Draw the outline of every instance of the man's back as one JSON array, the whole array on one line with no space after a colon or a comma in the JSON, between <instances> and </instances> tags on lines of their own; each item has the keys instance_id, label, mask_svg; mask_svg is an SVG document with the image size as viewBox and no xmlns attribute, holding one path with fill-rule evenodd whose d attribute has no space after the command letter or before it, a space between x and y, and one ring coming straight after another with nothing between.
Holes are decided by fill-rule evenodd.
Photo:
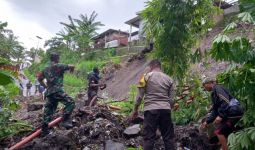
<instances>
[{"instance_id":1,"label":"man's back","mask_svg":"<svg viewBox=\"0 0 255 150\"><path fill-rule=\"evenodd\" d=\"M145 87L145 92L144 103L145 101L144 108L145 110L160 109L171 109L170 104L170 100L172 100L173 92L173 82L171 78L162 72L158 71L154 71L145 75L146 86Z\"/></svg>"}]
</instances>

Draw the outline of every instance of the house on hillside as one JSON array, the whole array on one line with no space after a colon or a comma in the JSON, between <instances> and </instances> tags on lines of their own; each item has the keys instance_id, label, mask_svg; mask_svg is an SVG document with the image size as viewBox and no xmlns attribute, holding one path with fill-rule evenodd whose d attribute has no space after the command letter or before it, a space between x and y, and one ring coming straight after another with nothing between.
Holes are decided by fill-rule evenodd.
<instances>
[{"instance_id":1,"label":"house on hillside","mask_svg":"<svg viewBox=\"0 0 255 150\"><path fill-rule=\"evenodd\" d=\"M127 41L131 42L143 40L145 39L145 36L143 31L144 27L144 22L141 16L140 17L140 12L136 13L137 16L125 22L126 25L127 23L130 27L130 28L129 40ZM134 32L132 31L136 29L137 29L139 30ZM134 27L135 29L133 29Z\"/></svg>"},{"instance_id":2,"label":"house on hillside","mask_svg":"<svg viewBox=\"0 0 255 150\"><path fill-rule=\"evenodd\" d=\"M128 45L128 41L129 33L123 31L111 29L108 29L108 30L98 35L91 39L95 40L94 41L94 49L105 48L111 48L115 47L126 46Z\"/></svg>"},{"instance_id":3,"label":"house on hillside","mask_svg":"<svg viewBox=\"0 0 255 150\"><path fill-rule=\"evenodd\" d=\"M132 18L124 23L130 26L129 38L128 41L131 42L135 42L144 40L146 36L145 37L144 30L144 26L145 22L140 15L141 13L141 11L136 13L136 17ZM225 12L221 15L227 15L233 13L237 13L239 12L239 8L238 1L236 0L230 0L227 2L223 1L215 2L214 5L219 7ZM223 16L221 16L220 20L224 19L223 18ZM138 29L138 31L134 32L133 31Z\"/></svg>"}]
</instances>

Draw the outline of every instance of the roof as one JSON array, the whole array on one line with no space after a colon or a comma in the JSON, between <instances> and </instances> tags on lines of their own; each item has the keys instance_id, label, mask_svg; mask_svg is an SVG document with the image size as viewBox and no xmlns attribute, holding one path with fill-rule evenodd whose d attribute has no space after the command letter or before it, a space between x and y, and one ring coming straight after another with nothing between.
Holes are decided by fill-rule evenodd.
<instances>
[{"instance_id":1,"label":"roof","mask_svg":"<svg viewBox=\"0 0 255 150\"><path fill-rule=\"evenodd\" d=\"M132 32L131 35L132 36L138 35L138 31L134 31L136 32Z\"/></svg>"},{"instance_id":2,"label":"roof","mask_svg":"<svg viewBox=\"0 0 255 150\"><path fill-rule=\"evenodd\" d=\"M126 24L131 25L135 27L139 28L140 22L142 19L140 16L136 16L136 17L129 20L125 22Z\"/></svg>"},{"instance_id":3,"label":"roof","mask_svg":"<svg viewBox=\"0 0 255 150\"><path fill-rule=\"evenodd\" d=\"M119 30L111 29L109 29L96 36L91 39L95 40L101 38L103 38L107 35L117 32L121 34L129 35L129 33Z\"/></svg>"}]
</instances>

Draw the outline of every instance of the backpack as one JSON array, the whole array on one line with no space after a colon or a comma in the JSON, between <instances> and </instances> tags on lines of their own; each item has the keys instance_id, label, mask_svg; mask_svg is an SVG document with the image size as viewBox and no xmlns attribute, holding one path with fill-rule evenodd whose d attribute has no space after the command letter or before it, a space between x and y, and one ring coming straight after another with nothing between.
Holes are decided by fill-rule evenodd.
<instances>
[{"instance_id":1,"label":"backpack","mask_svg":"<svg viewBox=\"0 0 255 150\"><path fill-rule=\"evenodd\" d=\"M240 103L236 98L232 98L229 102L227 108L226 108L228 112L228 118L242 117L240 116L242 116L244 112L242 107Z\"/></svg>"}]
</instances>

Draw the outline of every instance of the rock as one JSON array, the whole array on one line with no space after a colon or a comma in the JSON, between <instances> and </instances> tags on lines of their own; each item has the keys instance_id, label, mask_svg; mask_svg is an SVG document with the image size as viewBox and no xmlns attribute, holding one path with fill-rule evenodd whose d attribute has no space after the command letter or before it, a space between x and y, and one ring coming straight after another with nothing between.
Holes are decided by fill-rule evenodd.
<instances>
[{"instance_id":1,"label":"rock","mask_svg":"<svg viewBox=\"0 0 255 150\"><path fill-rule=\"evenodd\" d=\"M27 104L27 111L29 112L30 111L34 111L42 109L44 105L44 103L40 102L36 102L38 103L31 103Z\"/></svg>"},{"instance_id":2,"label":"rock","mask_svg":"<svg viewBox=\"0 0 255 150\"><path fill-rule=\"evenodd\" d=\"M102 132L98 130L94 130L96 131L92 131L90 134L90 137L93 139L97 139L101 133Z\"/></svg>"},{"instance_id":3,"label":"rock","mask_svg":"<svg viewBox=\"0 0 255 150\"><path fill-rule=\"evenodd\" d=\"M90 148L86 146L86 147L83 148L83 150L92 150Z\"/></svg>"},{"instance_id":4,"label":"rock","mask_svg":"<svg viewBox=\"0 0 255 150\"><path fill-rule=\"evenodd\" d=\"M104 150L104 148L102 144L89 144L85 145L86 146L82 149L85 150Z\"/></svg>"},{"instance_id":5,"label":"rock","mask_svg":"<svg viewBox=\"0 0 255 150\"><path fill-rule=\"evenodd\" d=\"M80 140L79 138L79 143L82 144L88 144L90 141L88 137L84 136L83 137L82 136Z\"/></svg>"},{"instance_id":6,"label":"rock","mask_svg":"<svg viewBox=\"0 0 255 150\"><path fill-rule=\"evenodd\" d=\"M115 142L111 140L107 140L105 143L104 150L126 150L126 148L124 144L123 143Z\"/></svg>"},{"instance_id":7,"label":"rock","mask_svg":"<svg viewBox=\"0 0 255 150\"><path fill-rule=\"evenodd\" d=\"M124 130L124 135L129 138L131 137L138 136L141 130L140 125L139 124L135 124L135 125L129 127Z\"/></svg>"},{"instance_id":8,"label":"rock","mask_svg":"<svg viewBox=\"0 0 255 150\"><path fill-rule=\"evenodd\" d=\"M187 90L182 93L184 95L188 95L190 92Z\"/></svg>"}]
</instances>

